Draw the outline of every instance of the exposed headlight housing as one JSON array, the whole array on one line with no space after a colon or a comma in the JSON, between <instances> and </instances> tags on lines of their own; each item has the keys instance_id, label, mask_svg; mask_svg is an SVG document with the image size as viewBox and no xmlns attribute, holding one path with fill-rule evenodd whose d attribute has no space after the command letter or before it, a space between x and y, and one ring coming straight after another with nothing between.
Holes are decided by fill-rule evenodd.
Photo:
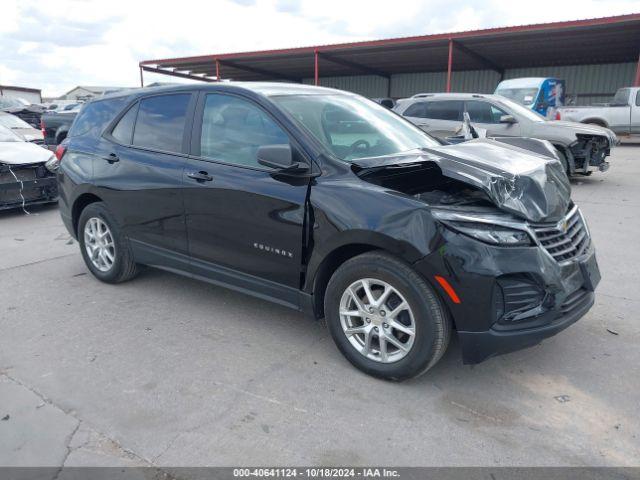
<instances>
[{"instance_id":1,"label":"exposed headlight housing","mask_svg":"<svg viewBox=\"0 0 640 480\"><path fill-rule=\"evenodd\" d=\"M434 209L432 215L450 229L454 231L491 245L510 246L516 247L523 246L534 246L535 242L527 230L526 224L511 217L500 214L492 214L464 213L455 211Z\"/></svg>"},{"instance_id":2,"label":"exposed headlight housing","mask_svg":"<svg viewBox=\"0 0 640 480\"><path fill-rule=\"evenodd\" d=\"M50 172L54 173L58 170L59 166L59 161L56 157L56 156L52 154L50 158L46 161L45 166Z\"/></svg>"},{"instance_id":3,"label":"exposed headlight housing","mask_svg":"<svg viewBox=\"0 0 640 480\"><path fill-rule=\"evenodd\" d=\"M529 246L533 245L532 239L527 232L502 226L479 222L461 221L445 221L444 224L458 232L488 244L508 246Z\"/></svg>"}]
</instances>

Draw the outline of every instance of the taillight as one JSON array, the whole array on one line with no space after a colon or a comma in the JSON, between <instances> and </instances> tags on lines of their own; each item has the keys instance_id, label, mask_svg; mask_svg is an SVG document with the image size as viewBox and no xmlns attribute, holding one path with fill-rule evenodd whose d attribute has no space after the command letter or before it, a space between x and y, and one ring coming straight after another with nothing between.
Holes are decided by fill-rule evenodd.
<instances>
[{"instance_id":1,"label":"taillight","mask_svg":"<svg viewBox=\"0 0 640 480\"><path fill-rule=\"evenodd\" d=\"M557 111L555 116L555 120L561 120L561 115L559 111Z\"/></svg>"},{"instance_id":2,"label":"taillight","mask_svg":"<svg viewBox=\"0 0 640 480\"><path fill-rule=\"evenodd\" d=\"M66 146L62 145L64 144L59 144L61 145L58 145L55 151L55 155L60 163L66 151Z\"/></svg>"},{"instance_id":3,"label":"taillight","mask_svg":"<svg viewBox=\"0 0 640 480\"><path fill-rule=\"evenodd\" d=\"M41 118L40 123L40 127L43 137L47 138L46 137L46 128L45 123L43 118Z\"/></svg>"}]
</instances>

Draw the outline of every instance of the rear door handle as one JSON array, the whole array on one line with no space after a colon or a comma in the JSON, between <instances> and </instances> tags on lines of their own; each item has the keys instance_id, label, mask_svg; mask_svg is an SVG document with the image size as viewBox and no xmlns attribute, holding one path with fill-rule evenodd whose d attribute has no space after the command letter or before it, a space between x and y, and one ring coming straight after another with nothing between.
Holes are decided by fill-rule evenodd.
<instances>
[{"instance_id":1,"label":"rear door handle","mask_svg":"<svg viewBox=\"0 0 640 480\"><path fill-rule=\"evenodd\" d=\"M116 162L119 162L120 159L119 158L115 153L111 153L106 157L104 157L104 161L105 159L108 163L112 164Z\"/></svg>"},{"instance_id":2,"label":"rear door handle","mask_svg":"<svg viewBox=\"0 0 640 480\"><path fill-rule=\"evenodd\" d=\"M212 181L213 177L208 174L208 173L204 171L200 171L198 172L192 172L187 174L188 177L195 180L199 182Z\"/></svg>"}]
</instances>

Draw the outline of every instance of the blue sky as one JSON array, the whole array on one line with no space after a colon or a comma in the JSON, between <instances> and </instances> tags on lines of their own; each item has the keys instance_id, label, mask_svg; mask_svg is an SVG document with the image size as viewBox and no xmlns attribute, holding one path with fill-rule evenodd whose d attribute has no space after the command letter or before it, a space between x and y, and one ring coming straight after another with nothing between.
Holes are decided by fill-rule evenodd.
<instances>
[{"instance_id":1,"label":"blue sky","mask_svg":"<svg viewBox=\"0 0 640 480\"><path fill-rule=\"evenodd\" d=\"M18 85L39 88L48 96L58 96L76 85L135 86L139 83L138 61L156 58L300 46L475 29L482 28L597 17L640 12L640 0L580 1L539 0L532 2L487 0L483 1L401 0L378 2L370 0L224 0L167 2L68 0L4 0L0 6L0 84ZM168 78L148 75L148 81Z\"/></svg>"}]
</instances>

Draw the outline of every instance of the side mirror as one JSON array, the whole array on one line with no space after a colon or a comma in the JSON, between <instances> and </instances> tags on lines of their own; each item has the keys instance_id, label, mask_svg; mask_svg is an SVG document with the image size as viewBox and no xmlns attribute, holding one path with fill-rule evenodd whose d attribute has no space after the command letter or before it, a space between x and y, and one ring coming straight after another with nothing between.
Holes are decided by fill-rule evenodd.
<instances>
[{"instance_id":1,"label":"side mirror","mask_svg":"<svg viewBox=\"0 0 640 480\"><path fill-rule=\"evenodd\" d=\"M271 145L265 145L258 148L257 155L257 162L261 165L271 168L278 171L278 173L287 174L303 173L308 171L308 166L302 163L293 161L293 155L291 147L289 144L275 144Z\"/></svg>"},{"instance_id":2,"label":"side mirror","mask_svg":"<svg viewBox=\"0 0 640 480\"><path fill-rule=\"evenodd\" d=\"M512 115L502 115L500 118L500 123L510 124L514 124L518 122L517 121Z\"/></svg>"}]
</instances>

